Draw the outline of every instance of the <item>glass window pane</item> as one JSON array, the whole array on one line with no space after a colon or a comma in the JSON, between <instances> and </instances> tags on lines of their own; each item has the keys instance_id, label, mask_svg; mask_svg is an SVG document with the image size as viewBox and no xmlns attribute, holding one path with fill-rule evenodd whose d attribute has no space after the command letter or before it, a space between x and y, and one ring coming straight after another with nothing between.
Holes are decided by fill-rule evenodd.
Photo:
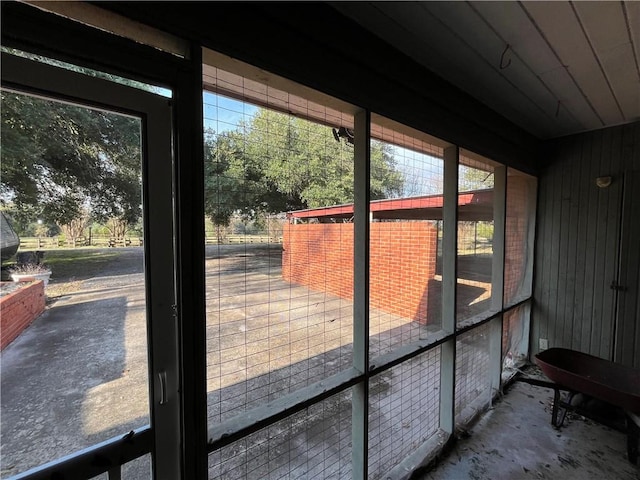
<instances>
[{"instance_id":1,"label":"glass window pane","mask_svg":"<svg viewBox=\"0 0 640 480\"><path fill-rule=\"evenodd\" d=\"M374 358L398 347L425 338L441 329L441 288L442 282L439 261L439 250L442 226L443 178L444 173L443 148L434 144L423 134L379 116L373 116L371 128L372 139L371 143L370 266L370 356Z\"/></svg>"},{"instance_id":2,"label":"glass window pane","mask_svg":"<svg viewBox=\"0 0 640 480\"><path fill-rule=\"evenodd\" d=\"M428 352L403 363L371 378L369 385L370 397L369 424L369 478L388 478L388 473L403 460L410 455L437 432L439 427L440 379L440 348L436 347Z\"/></svg>"},{"instance_id":3,"label":"glass window pane","mask_svg":"<svg viewBox=\"0 0 640 480\"><path fill-rule=\"evenodd\" d=\"M210 423L222 422L352 366L353 310L353 212L342 211L336 206L353 204L353 146L348 134L354 128L352 116L218 69L209 69L204 83L217 86L217 93L204 92L206 248L208 410ZM269 108L237 99L259 97ZM298 117L282 111L298 111Z\"/></svg>"},{"instance_id":4,"label":"glass window pane","mask_svg":"<svg viewBox=\"0 0 640 480\"><path fill-rule=\"evenodd\" d=\"M172 90L162 87L152 85L116 75L91 69L86 67L82 67L59 60L50 58L24 51L19 50L12 48L1 46L0 51L57 67L67 70L93 77L101 78L117 83L148 92L152 92L161 96L171 98L173 93Z\"/></svg>"},{"instance_id":5,"label":"glass window pane","mask_svg":"<svg viewBox=\"0 0 640 480\"><path fill-rule=\"evenodd\" d=\"M459 336L456 342L456 369L455 392L455 408L456 426L464 425L478 413L484 410L491 403L491 396L489 364L490 359L489 342L489 334L490 330L489 323L485 324Z\"/></svg>"},{"instance_id":6,"label":"glass window pane","mask_svg":"<svg viewBox=\"0 0 640 480\"><path fill-rule=\"evenodd\" d=\"M492 275L494 224L494 173L495 163L461 149L460 156L458 187L458 225L457 270L457 311L456 315L458 327L463 322L483 318L492 305Z\"/></svg>"},{"instance_id":7,"label":"glass window pane","mask_svg":"<svg viewBox=\"0 0 640 480\"><path fill-rule=\"evenodd\" d=\"M23 289L7 292L14 284L3 284L2 309L3 344L1 386L3 474L15 474L149 424L148 362L142 214L141 123L138 118L2 91L2 209L24 242L16 261L20 264L42 262L51 269L51 278L43 293L19 301L31 313L39 300L48 307L34 319L23 316L29 312L7 306ZM14 331L14 339L3 338L9 328ZM142 470L149 476L148 464Z\"/></svg>"}]
</instances>

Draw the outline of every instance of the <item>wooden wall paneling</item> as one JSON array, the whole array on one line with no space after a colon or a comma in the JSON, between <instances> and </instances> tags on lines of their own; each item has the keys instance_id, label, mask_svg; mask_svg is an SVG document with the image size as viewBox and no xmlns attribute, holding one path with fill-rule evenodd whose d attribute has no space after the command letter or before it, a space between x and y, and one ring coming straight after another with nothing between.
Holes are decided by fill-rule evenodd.
<instances>
[{"instance_id":1,"label":"wooden wall paneling","mask_svg":"<svg viewBox=\"0 0 640 480\"><path fill-rule=\"evenodd\" d=\"M624 292L619 292L616 352L615 360L629 366L640 367L640 356L637 352L638 346L639 329L637 323L639 288L639 271L637 267L640 263L640 224L637 220L640 213L637 201L640 195L635 192L640 192L640 170L628 172L625 183L624 214L621 241L621 253L620 260L621 270L619 278L619 283L628 289Z\"/></svg>"},{"instance_id":2,"label":"wooden wall paneling","mask_svg":"<svg viewBox=\"0 0 640 480\"><path fill-rule=\"evenodd\" d=\"M588 203L582 206L587 209L587 233L583 241L583 247L585 250L585 269L583 307L583 326L580 350L586 352L591 352L590 348L593 328L593 317L592 313L594 301L594 290L596 251L597 201L597 192L595 186L589 181L589 188ZM591 143L588 155L583 160L589 164L589 179L593 179L599 169L601 144L600 136L600 132L596 132L590 136Z\"/></svg>"},{"instance_id":3,"label":"wooden wall paneling","mask_svg":"<svg viewBox=\"0 0 640 480\"><path fill-rule=\"evenodd\" d=\"M604 197L603 205L606 221L605 234L603 274L602 278L603 286L602 290L601 343L600 356L612 360L614 354L613 349L614 341L613 337L616 312L616 293L609 285L618 278L619 261L620 232L622 209L623 176L622 157L622 129L606 129L604 133L603 152L601 163L601 175L610 175L614 178L612 185L607 188L599 189Z\"/></svg>"},{"instance_id":4,"label":"wooden wall paneling","mask_svg":"<svg viewBox=\"0 0 640 480\"><path fill-rule=\"evenodd\" d=\"M550 340L549 346L553 346L552 340L554 336L553 327L555 323L555 310L556 296L552 296L555 285L551 280L557 276L557 261L554 262L553 249L554 216L555 204L554 196L557 190L556 184L561 177L560 173L561 169L561 165L556 165L553 169L553 176L549 185L547 211L547 222L549 226L547 233L545 249L546 254L547 272L545 282L547 312L546 313L546 333L544 337Z\"/></svg>"},{"instance_id":5,"label":"wooden wall paneling","mask_svg":"<svg viewBox=\"0 0 640 480\"><path fill-rule=\"evenodd\" d=\"M559 346L557 333L558 327L557 302L558 298L559 265L560 261L559 251L561 235L562 186L563 176L565 175L566 163L561 161L555 169L555 173L552 179L551 205L549 211L552 227L546 240L550 243L546 251L550 253L550 265L549 276L547 283L549 289L548 298L549 311L548 320L548 332L549 346ZM563 146L563 152L566 152L566 146Z\"/></svg>"},{"instance_id":6,"label":"wooden wall paneling","mask_svg":"<svg viewBox=\"0 0 640 480\"><path fill-rule=\"evenodd\" d=\"M548 338L550 347L564 346L605 358L612 358L613 349L617 347L614 358L640 367L640 238L640 184L632 183L625 187L625 224L630 225L621 233L622 175L640 171L640 121L629 125L610 128L558 139L547 143L549 164L540 177L536 244L534 306L531 330L532 334L531 345L532 355L538 351L538 338ZM614 323L616 319L616 295L609 285L617 276L621 285L628 285L629 290L619 296L616 337L617 346L614 346ZM597 188L596 177L607 175L613 176L613 182L609 188ZM628 197L632 191L636 198Z\"/></svg>"},{"instance_id":7,"label":"wooden wall paneling","mask_svg":"<svg viewBox=\"0 0 640 480\"><path fill-rule=\"evenodd\" d=\"M619 283L627 288L626 292L620 293L618 305L615 360L626 365L640 368L640 329L637 324L640 317L640 247L640 224L637 220L640 216L640 167L638 157L640 149L637 145L634 150L634 138L640 140L640 124L635 126L628 126L624 128L622 142L622 162L625 168L625 178L621 240L620 268Z\"/></svg>"},{"instance_id":8,"label":"wooden wall paneling","mask_svg":"<svg viewBox=\"0 0 640 480\"><path fill-rule=\"evenodd\" d=\"M640 329L637 323L638 319L640 319L640 270L636 270L636 275L635 304L635 313L634 318L636 319L632 324L635 330L634 334L633 355L633 362L630 364L635 368L640 368ZM640 241L640 235L636 234L636 238ZM636 261L640 262L640 259L636 258ZM636 250L636 254L638 254L638 250Z\"/></svg>"},{"instance_id":9,"label":"wooden wall paneling","mask_svg":"<svg viewBox=\"0 0 640 480\"><path fill-rule=\"evenodd\" d=\"M557 193L558 202L556 207L559 211L559 228L555 230L558 237L557 278L556 292L557 292L555 311L554 334L555 341L554 345L562 346L566 345L564 337L566 325L572 321L565 316L565 306L567 298L567 286L568 280L567 276L568 270L567 266L568 260L568 233L571 227L569 215L569 209L571 181L575 163L573 157L574 155L573 150L565 145L562 166L563 166L560 181L559 190Z\"/></svg>"},{"instance_id":10,"label":"wooden wall paneling","mask_svg":"<svg viewBox=\"0 0 640 480\"><path fill-rule=\"evenodd\" d=\"M587 251L584 247L584 242L588 234L588 227L590 214L587 208L591 191L594 187L592 186L590 166L591 136L580 143L576 139L576 146L579 150L579 177L580 191L577 199L578 211L575 254L576 258L576 266L573 304L572 302L574 320L573 325L571 349L582 350L582 334L584 327L585 317L584 312L586 263Z\"/></svg>"},{"instance_id":11,"label":"wooden wall paneling","mask_svg":"<svg viewBox=\"0 0 640 480\"><path fill-rule=\"evenodd\" d=\"M563 257L561 249L564 242L566 226L563 217L564 190L571 165L569 159L570 151L567 145L563 145L563 161L559 163L561 167L555 186L554 197L554 225L558 226L553 231L553 247L554 256L553 258L554 274L552 281L552 289L551 296L555 299L552 305L553 315L552 333L553 343L549 346L563 346L562 341L563 319L560 313L559 305L563 300L565 294L564 289L564 279L566 259L566 252Z\"/></svg>"},{"instance_id":12,"label":"wooden wall paneling","mask_svg":"<svg viewBox=\"0 0 640 480\"><path fill-rule=\"evenodd\" d=\"M530 340L529 338L531 359L539 350L539 338L542 338L542 319L547 317L545 304L541 298L544 294L544 290L546 275L548 267L542 259L544 259L542 253L544 246L544 240L547 235L546 211L548 203L548 183L538 180L538 186L536 204L536 240L534 244L534 259L541 258L540 262L534 263L533 270L534 268L532 291L539 293L539 298L534 298L532 312L537 315L538 321L535 322L531 321Z\"/></svg>"},{"instance_id":13,"label":"wooden wall paneling","mask_svg":"<svg viewBox=\"0 0 640 480\"><path fill-rule=\"evenodd\" d=\"M563 237L566 238L566 275L564 285L565 290L564 303L564 310L560 310L563 326L562 344L571 347L574 339L573 333L577 328L580 322L576 317L574 307L576 291L577 239L577 233L579 222L580 205L581 175L582 166L581 157L582 152L581 145L574 140L571 155L571 167L566 176L570 187L564 192L567 196L563 205L567 212L567 222L562 224L568 228L563 233Z\"/></svg>"},{"instance_id":14,"label":"wooden wall paneling","mask_svg":"<svg viewBox=\"0 0 640 480\"><path fill-rule=\"evenodd\" d=\"M592 327L590 339L587 349L595 355L600 355L603 313L602 310L602 301L604 297L604 290L606 283L604 280L604 265L606 261L605 251L607 218L606 217L606 193L594 186L595 205L592 214L595 218L594 232L593 283L593 300L590 315L590 319ZM603 131L597 133L600 141L598 150L594 152L592 177L593 179L601 174L601 170L602 158L606 149L606 140Z\"/></svg>"},{"instance_id":15,"label":"wooden wall paneling","mask_svg":"<svg viewBox=\"0 0 640 480\"><path fill-rule=\"evenodd\" d=\"M551 186L549 181L541 181L539 187L539 207L537 215L539 228L537 237L536 246L537 253L536 257L542 260L536 264L536 271L535 276L536 284L534 290L536 293L535 309L537 321L534 325L534 330L532 336L532 341L533 353L537 353L539 346L539 339L544 338L548 338L549 308L548 298L549 292L548 279L550 267L550 256L545 254L549 244L548 240L550 233L549 223L551 203ZM548 178L548 171L545 171L544 178Z\"/></svg>"},{"instance_id":16,"label":"wooden wall paneling","mask_svg":"<svg viewBox=\"0 0 640 480\"><path fill-rule=\"evenodd\" d=\"M614 218L610 218L611 211L609 207L610 203L618 203L621 190L620 181L612 183L610 187L604 188L597 188L597 200L596 247L594 281L594 301L592 311L592 319L593 327L590 345L590 351L594 354L603 358L611 358L611 328L614 313L613 309L614 291L608 287L612 279L607 277L611 272L611 263L616 269L617 257L617 240L619 233L619 210L614 212ZM599 164L596 177L611 172L613 161L611 157L612 139L612 128L601 131L601 146L599 154ZM612 236L616 240L612 242Z\"/></svg>"},{"instance_id":17,"label":"wooden wall paneling","mask_svg":"<svg viewBox=\"0 0 640 480\"><path fill-rule=\"evenodd\" d=\"M640 121L624 127L623 156L625 169L640 170Z\"/></svg>"},{"instance_id":18,"label":"wooden wall paneling","mask_svg":"<svg viewBox=\"0 0 640 480\"><path fill-rule=\"evenodd\" d=\"M636 258L636 264L629 264L635 267L635 277L636 281L635 296L635 313L630 313L633 319L631 322L635 329L634 342L633 350L634 354L633 366L640 369L640 325L637 324L640 320L640 258ZM635 128L627 135L625 134L625 139L631 137L631 143L633 146L630 157L628 157L628 162L631 166L630 170L636 172L640 172L640 122L635 122ZM636 229L640 229L640 224L637 220L640 216L640 202L636 196L636 201L634 204L634 209L635 216L632 216L632 223L635 225ZM635 249L636 255L640 256L640 248L637 247L640 245L640 232L636 231L636 243L629 243L630 247Z\"/></svg>"},{"instance_id":19,"label":"wooden wall paneling","mask_svg":"<svg viewBox=\"0 0 640 480\"><path fill-rule=\"evenodd\" d=\"M559 235L557 231L555 213L557 213L555 196L559 190L557 185L561 180L561 173L562 165L558 164L552 168L551 177L549 187L546 213L548 226L544 249L546 257L547 271L544 285L546 301L546 313L545 318L546 324L543 338L549 339L549 346L553 346L555 318L555 308L557 296L557 255L554 257L554 232Z\"/></svg>"}]
</instances>

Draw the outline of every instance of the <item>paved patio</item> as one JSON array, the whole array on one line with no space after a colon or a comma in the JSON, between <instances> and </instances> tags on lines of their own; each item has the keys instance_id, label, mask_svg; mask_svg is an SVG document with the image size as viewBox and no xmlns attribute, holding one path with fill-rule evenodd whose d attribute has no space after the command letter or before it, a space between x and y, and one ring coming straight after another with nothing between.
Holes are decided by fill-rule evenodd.
<instances>
[{"instance_id":1,"label":"paved patio","mask_svg":"<svg viewBox=\"0 0 640 480\"><path fill-rule=\"evenodd\" d=\"M2 353L2 421L1 430L2 476L14 474L148 423L148 400L144 287L141 248L117 249L118 255L100 275L75 283L76 291L56 298L36 321ZM220 421L300 387L332 374L351 364L352 306L350 301L282 282L280 271L280 246L237 245L207 248L208 381L210 421ZM426 329L412 322L380 312L372 314L372 351L382 352L399 343L425 334ZM139 461L125 470L126 478L145 478L149 462ZM349 402L344 405L350 415Z\"/></svg>"},{"instance_id":2,"label":"paved patio","mask_svg":"<svg viewBox=\"0 0 640 480\"><path fill-rule=\"evenodd\" d=\"M79 282L79 290L54 300L41 316L1 353L1 433L2 477L12 475L104 440L149 423L148 406L146 333L141 249L125 249L118 257L118 265L111 265L104 275ZM148 472L149 464L141 460L124 472L132 478L144 478L143 472ZM133 265L137 265L133 270L141 273L130 273Z\"/></svg>"},{"instance_id":3,"label":"paved patio","mask_svg":"<svg viewBox=\"0 0 640 480\"><path fill-rule=\"evenodd\" d=\"M149 423L144 285L141 248L105 249L105 254L119 253L99 275L74 283L75 290L54 300L42 316L2 353L2 414L1 435L2 477L9 476ZM352 364L352 303L348 300L287 283L281 279L281 250L279 245L251 245L207 246L207 294L208 408L210 423L219 422L333 374ZM346 391L210 456L210 478L280 478L284 471L297 472L295 478L350 478L351 409L350 392ZM438 411L439 357L438 348L406 364L398 366L371 380L370 470L382 474L436 431ZM370 346L372 358L400 345L428 335L430 329L415 322L372 309ZM148 478L149 458L143 458L124 467L123 478Z\"/></svg>"}]
</instances>

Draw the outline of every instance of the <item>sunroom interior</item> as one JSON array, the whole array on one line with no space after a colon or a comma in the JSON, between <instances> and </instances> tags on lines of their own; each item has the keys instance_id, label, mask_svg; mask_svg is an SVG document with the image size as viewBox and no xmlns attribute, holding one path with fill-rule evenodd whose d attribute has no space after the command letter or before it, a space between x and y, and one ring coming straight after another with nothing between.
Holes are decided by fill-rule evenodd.
<instances>
[{"instance_id":1,"label":"sunroom interior","mask_svg":"<svg viewBox=\"0 0 640 480\"><path fill-rule=\"evenodd\" d=\"M156 478L160 479L313 478L425 478L484 415L504 398L539 352L560 346L640 370L640 228L635 220L640 213L640 3L494 2L155 3L151 2L28 2L2 3L2 90L7 92L104 110L140 119L144 224L144 326L146 362L139 387L149 395L143 413L116 424L121 434L79 435L43 452L11 455L2 472L15 478ZM32 419L2 426L3 457L24 450ZM510 470L498 470L476 478L516 478ZM3 385L4 402L28 402ZM14 360L3 351L2 377ZM118 408L131 409L122 389ZM37 430L55 437L55 425ZM432 478L453 478L456 470ZM107 397L103 409L116 408Z\"/></svg>"}]
</instances>

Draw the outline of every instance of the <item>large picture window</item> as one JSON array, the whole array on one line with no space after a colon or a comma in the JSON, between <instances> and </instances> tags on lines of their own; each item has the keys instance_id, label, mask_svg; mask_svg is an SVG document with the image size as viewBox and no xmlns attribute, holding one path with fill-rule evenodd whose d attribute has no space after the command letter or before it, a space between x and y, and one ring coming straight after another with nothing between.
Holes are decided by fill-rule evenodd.
<instances>
[{"instance_id":1,"label":"large picture window","mask_svg":"<svg viewBox=\"0 0 640 480\"><path fill-rule=\"evenodd\" d=\"M272 75L260 76L253 70L205 49L204 86L207 331L207 387L210 439L210 478L263 478L270 475L321 478L384 478L415 457L438 447L453 427L462 427L490 404L510 358L523 355L522 330L529 309L503 315L503 303L527 302L530 292L529 244L536 185L530 178L499 163L372 113L364 116L357 108ZM457 328L449 327L451 311ZM520 269L509 268L519 258ZM451 417L442 414L451 407Z\"/></svg>"},{"instance_id":2,"label":"large picture window","mask_svg":"<svg viewBox=\"0 0 640 480\"><path fill-rule=\"evenodd\" d=\"M191 140L173 133L171 123L185 106L185 97L147 85L123 86L104 79L86 79L80 74L10 56L3 66L3 149L3 211L35 235L30 241L69 251L47 254L58 275L46 291L58 303L30 330L53 347L42 350L26 344L37 336L22 336L3 351L3 450L17 473L35 467L29 475L81 472L76 475L144 478L150 473L178 479L187 454L207 461L209 479L319 478L372 479L401 476L441 450L456 429L463 429L483 412L528 355L536 179L482 155L212 51L203 49L201 153L172 157L172 142L193 147ZM61 422L43 422L28 440L5 432L18 432L26 410L32 421L64 403L75 410ZM61 438L48 459L22 453L30 445ZM49 91L48 75L28 73L32 69L75 79ZM205 422L209 433L199 452L186 452L183 441L201 439ZM54 390L40 387L54 375L61 375ZM191 113L200 120L199 99L191 97ZM199 186L185 193L186 176ZM27 137L15 126L43 135ZM48 230L56 226L61 232L54 241ZM40 213L56 221L37 222Z\"/></svg>"}]
</instances>

